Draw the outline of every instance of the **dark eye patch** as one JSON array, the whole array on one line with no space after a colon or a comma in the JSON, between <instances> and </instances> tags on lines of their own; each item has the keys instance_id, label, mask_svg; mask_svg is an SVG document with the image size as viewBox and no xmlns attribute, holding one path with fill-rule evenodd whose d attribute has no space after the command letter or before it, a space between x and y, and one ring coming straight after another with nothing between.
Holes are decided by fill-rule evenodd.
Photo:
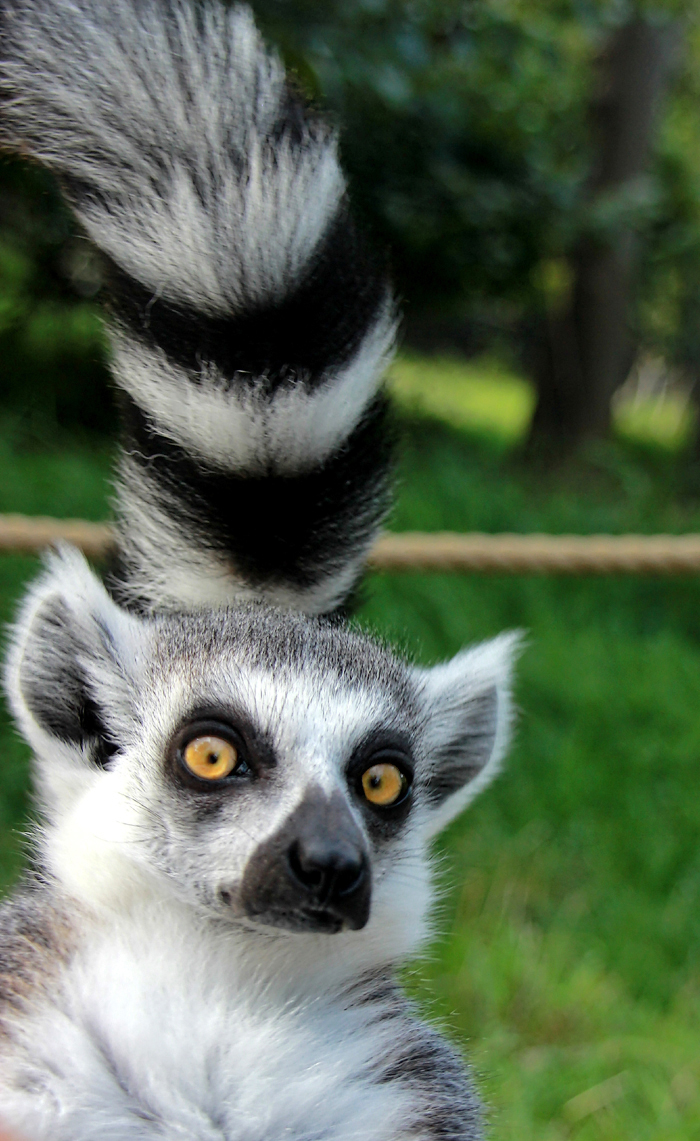
<instances>
[{"instance_id":1,"label":"dark eye patch","mask_svg":"<svg viewBox=\"0 0 700 1141\"><path fill-rule=\"evenodd\" d=\"M167 752L167 769L171 777L180 788L185 787L208 796L250 783L268 774L276 765L276 757L270 743L247 718L229 710L213 709L196 709L184 720L173 737ZM237 762L233 771L222 779L212 780L200 778L189 768L185 760L185 753L189 744L199 738L205 737L218 738L232 746L236 753Z\"/></svg>"},{"instance_id":2,"label":"dark eye patch","mask_svg":"<svg viewBox=\"0 0 700 1141\"><path fill-rule=\"evenodd\" d=\"M400 828L411 810L414 772L414 765L410 743L408 737L398 732L384 729L376 729L368 734L354 750L346 769L346 776L350 788L362 808L369 831L378 840L391 838ZM405 787L396 803L387 805L374 805L369 802L363 789L363 776L372 766L384 764L397 767L405 780Z\"/></svg>"}]
</instances>

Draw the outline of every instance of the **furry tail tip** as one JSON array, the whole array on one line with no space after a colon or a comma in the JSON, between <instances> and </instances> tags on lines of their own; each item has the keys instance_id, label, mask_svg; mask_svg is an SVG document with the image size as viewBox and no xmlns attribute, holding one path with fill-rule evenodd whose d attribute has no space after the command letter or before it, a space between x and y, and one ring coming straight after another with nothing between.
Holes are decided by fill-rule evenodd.
<instances>
[{"instance_id":1,"label":"furry tail tip","mask_svg":"<svg viewBox=\"0 0 700 1141\"><path fill-rule=\"evenodd\" d=\"M126 600L153 609L226 603L247 596L313 612L332 611L349 595L386 509L390 461L384 401L377 386L392 354L396 322L393 300L382 268L364 242L350 215L335 133L291 85L278 58L265 49L248 8L191 0L5 0L0 10L0 142L44 163L58 175L80 224L104 257L114 378L123 395L125 438L116 493L121 543L117 586Z\"/></svg>"}]
</instances>

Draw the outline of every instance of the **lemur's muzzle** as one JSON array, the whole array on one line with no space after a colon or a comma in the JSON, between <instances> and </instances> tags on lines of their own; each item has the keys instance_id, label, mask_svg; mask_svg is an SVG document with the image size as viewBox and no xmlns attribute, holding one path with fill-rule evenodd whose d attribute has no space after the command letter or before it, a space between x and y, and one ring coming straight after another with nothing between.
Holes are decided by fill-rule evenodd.
<instances>
[{"instance_id":1,"label":"lemur's muzzle","mask_svg":"<svg viewBox=\"0 0 700 1141\"><path fill-rule=\"evenodd\" d=\"M249 859L241 890L241 901L246 914L259 922L296 931L336 933L343 929L357 930L365 925L369 917L371 890L370 863L364 839L341 794L328 795L316 788L309 791L302 802L273 836L262 844Z\"/></svg>"}]
</instances>

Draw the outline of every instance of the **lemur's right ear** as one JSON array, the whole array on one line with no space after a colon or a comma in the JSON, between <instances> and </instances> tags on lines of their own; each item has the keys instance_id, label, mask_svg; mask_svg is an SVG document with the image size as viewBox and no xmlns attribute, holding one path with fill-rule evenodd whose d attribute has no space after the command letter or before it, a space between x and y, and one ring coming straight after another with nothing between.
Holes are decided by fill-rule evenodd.
<instances>
[{"instance_id":1,"label":"lemur's right ear","mask_svg":"<svg viewBox=\"0 0 700 1141\"><path fill-rule=\"evenodd\" d=\"M66 548L49 558L45 572L34 585L24 603L12 632L12 641L6 673L6 687L10 704L23 732L36 753L40 765L60 779L50 782L65 790L66 766L74 776L108 764L129 721L133 721L133 695L138 673L137 648L146 634L142 622L116 606L78 551Z\"/></svg>"},{"instance_id":2,"label":"lemur's right ear","mask_svg":"<svg viewBox=\"0 0 700 1141\"><path fill-rule=\"evenodd\" d=\"M515 631L464 650L450 661L415 672L425 713L425 744L430 767L423 777L427 798L427 820L426 835L435 835L466 807L495 776L508 744L512 714L510 690L513 664L521 646L521 636Z\"/></svg>"}]
</instances>

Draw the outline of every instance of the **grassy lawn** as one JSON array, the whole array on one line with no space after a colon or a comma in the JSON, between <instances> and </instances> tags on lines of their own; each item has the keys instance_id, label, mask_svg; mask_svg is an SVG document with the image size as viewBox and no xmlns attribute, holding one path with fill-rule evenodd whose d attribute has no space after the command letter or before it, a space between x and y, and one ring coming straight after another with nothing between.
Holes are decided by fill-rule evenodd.
<instances>
[{"instance_id":1,"label":"grassy lawn","mask_svg":"<svg viewBox=\"0 0 700 1141\"><path fill-rule=\"evenodd\" d=\"M452 425L488 436L496 446L511 446L524 436L534 408L535 398L531 387L523 377L511 371L496 359L482 358L468 362L448 358L427 360L423 357L403 354L393 365L389 377L391 387L401 405L415 413L432 415L449 421ZM693 433L694 417L687 400L679 393L671 392L664 396L638 400L624 399L614 407L613 416L616 432L623 439L675 450L683 447Z\"/></svg>"},{"instance_id":2,"label":"grassy lawn","mask_svg":"<svg viewBox=\"0 0 700 1141\"><path fill-rule=\"evenodd\" d=\"M700 1139L700 640L700 583L696 579L493 577L404 574L371 577L359 620L395 640L421 661L434 662L468 642L517 626L528 633L516 689L521 718L505 773L441 842L441 935L424 961L407 972L407 986L459 1041L466 1043L490 1107L494 1141ZM596 449L555 475L524 470L507 448L525 424L532 400L522 382L481 368L460 384L458 366L401 361L392 380L403 407L403 451L394 529L584 532L700 529L700 479L691 465L667 446L647 450L624 442ZM87 447L18 456L0 441L0 509L99 518L107 511L107 454ZM19 868L20 828L25 813L26 753L5 721L2 727L3 763L0 772L0 875L7 884ZM30 559L0 558L0 609L6 618L37 563Z\"/></svg>"}]
</instances>

